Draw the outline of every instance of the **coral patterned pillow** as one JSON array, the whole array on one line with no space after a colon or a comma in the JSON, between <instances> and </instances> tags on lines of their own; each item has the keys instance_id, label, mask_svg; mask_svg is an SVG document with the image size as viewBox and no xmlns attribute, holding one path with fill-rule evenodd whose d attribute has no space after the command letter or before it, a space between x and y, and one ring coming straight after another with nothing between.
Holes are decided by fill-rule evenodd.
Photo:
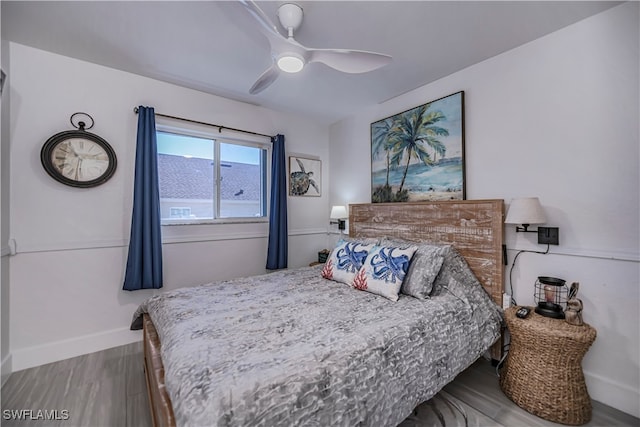
<instances>
[{"instance_id":1,"label":"coral patterned pillow","mask_svg":"<svg viewBox=\"0 0 640 427\"><path fill-rule=\"evenodd\" d=\"M393 301L397 301L399 292L410 265L411 258L418 248L414 246L400 248L399 247L375 246L368 254L364 264L354 279L353 286L358 289L367 291L375 294L380 295Z\"/></svg>"},{"instance_id":2,"label":"coral patterned pillow","mask_svg":"<svg viewBox=\"0 0 640 427\"><path fill-rule=\"evenodd\" d=\"M376 246L373 244L367 244L355 241L346 241L340 240L328 258L322 271L322 275L324 278L347 284L351 286L356 275L367 256L369 250Z\"/></svg>"}]
</instances>

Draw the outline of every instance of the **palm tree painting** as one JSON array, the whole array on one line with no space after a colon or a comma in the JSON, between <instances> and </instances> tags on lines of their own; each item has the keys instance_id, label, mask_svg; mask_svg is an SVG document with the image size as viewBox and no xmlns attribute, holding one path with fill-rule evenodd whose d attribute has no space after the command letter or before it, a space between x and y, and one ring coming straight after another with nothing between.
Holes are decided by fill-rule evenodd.
<instances>
[{"instance_id":1,"label":"palm tree painting","mask_svg":"<svg viewBox=\"0 0 640 427\"><path fill-rule=\"evenodd\" d=\"M371 124L372 198L372 202L396 202L446 200L463 200L465 196L464 175L464 131L463 120L464 92L459 92L378 121Z\"/></svg>"}]
</instances>

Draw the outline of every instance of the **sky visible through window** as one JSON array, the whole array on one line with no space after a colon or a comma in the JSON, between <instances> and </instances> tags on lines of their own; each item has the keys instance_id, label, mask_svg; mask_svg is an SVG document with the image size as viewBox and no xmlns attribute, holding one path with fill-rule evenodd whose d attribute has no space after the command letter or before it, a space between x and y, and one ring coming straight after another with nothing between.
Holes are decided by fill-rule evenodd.
<instances>
[{"instance_id":1,"label":"sky visible through window","mask_svg":"<svg viewBox=\"0 0 640 427\"><path fill-rule=\"evenodd\" d=\"M213 140L209 139L163 132L157 132L157 145L158 153L193 157L207 159L213 159L214 155ZM220 143L221 160L224 161L256 165L260 163L260 158L261 150L254 147L249 147L228 143Z\"/></svg>"}]
</instances>

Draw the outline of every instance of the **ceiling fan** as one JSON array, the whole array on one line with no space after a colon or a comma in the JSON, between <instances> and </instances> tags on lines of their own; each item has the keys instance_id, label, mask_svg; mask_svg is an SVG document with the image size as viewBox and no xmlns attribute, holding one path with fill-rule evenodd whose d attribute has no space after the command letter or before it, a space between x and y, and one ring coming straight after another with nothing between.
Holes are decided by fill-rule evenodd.
<instances>
[{"instance_id":1,"label":"ceiling fan","mask_svg":"<svg viewBox=\"0 0 640 427\"><path fill-rule=\"evenodd\" d=\"M276 80L281 71L291 73L300 72L307 63L319 62L344 73L362 73L369 72L389 64L392 60L391 56L367 51L340 49L322 49L308 48L300 44L293 38L293 34L301 25L303 18L303 9L295 3L284 3L278 9L278 16L280 23L287 32L287 37L283 36L264 12L251 0L240 0L240 2L253 18L257 21L259 30L266 36L270 44L273 63L258 79L248 92L252 94L256 94L264 90Z\"/></svg>"}]
</instances>

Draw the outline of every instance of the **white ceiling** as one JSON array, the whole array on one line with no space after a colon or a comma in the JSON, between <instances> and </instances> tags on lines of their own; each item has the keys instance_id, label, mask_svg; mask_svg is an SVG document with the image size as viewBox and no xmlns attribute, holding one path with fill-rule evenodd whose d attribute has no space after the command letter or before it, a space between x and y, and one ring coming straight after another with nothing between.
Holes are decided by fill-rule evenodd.
<instances>
[{"instance_id":1,"label":"white ceiling","mask_svg":"<svg viewBox=\"0 0 640 427\"><path fill-rule=\"evenodd\" d=\"M69 1L1 1L2 35L3 39L214 94L283 111L296 112L312 116L320 122L331 123L351 114L368 105L379 103L431 82L619 4L611 1L465 2L449 1L298 1L304 10L304 21L295 35L297 41L308 47L356 49L373 51L391 55L394 61L386 67L364 74L345 74L318 63L309 64L301 73L281 75L269 88L257 95L249 95L248 90L271 62L268 44L252 19L238 3L215 1L125 1ZM275 13L281 2L258 2L267 15L279 26Z\"/></svg>"}]
</instances>

